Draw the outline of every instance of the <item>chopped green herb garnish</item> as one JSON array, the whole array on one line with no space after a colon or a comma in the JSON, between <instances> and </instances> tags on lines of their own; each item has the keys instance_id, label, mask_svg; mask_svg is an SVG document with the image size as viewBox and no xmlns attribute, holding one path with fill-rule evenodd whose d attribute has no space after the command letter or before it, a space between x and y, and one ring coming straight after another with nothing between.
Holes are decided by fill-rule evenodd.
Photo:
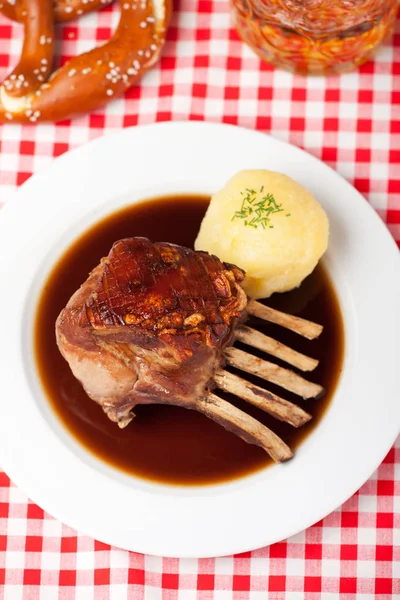
<instances>
[{"instance_id":1,"label":"chopped green herb garnish","mask_svg":"<svg viewBox=\"0 0 400 600\"><path fill-rule=\"evenodd\" d=\"M257 229L259 225L264 229L267 227L272 228L274 227L270 223L270 216L276 213L283 212L282 204L277 204L273 195L274 194L268 194L259 200L258 199L255 190L246 188L245 191L240 193L244 196L243 198L240 211L236 211L232 217L232 221L237 218L244 220L244 225ZM260 194L265 189L263 185L260 190ZM291 216L289 212L286 216Z\"/></svg>"}]
</instances>

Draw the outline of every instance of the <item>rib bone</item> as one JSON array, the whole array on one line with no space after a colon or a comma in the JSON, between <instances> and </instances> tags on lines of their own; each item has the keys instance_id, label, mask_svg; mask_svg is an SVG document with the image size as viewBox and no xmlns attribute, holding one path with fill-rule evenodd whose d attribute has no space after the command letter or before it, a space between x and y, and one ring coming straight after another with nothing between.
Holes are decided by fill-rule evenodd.
<instances>
[{"instance_id":1,"label":"rib bone","mask_svg":"<svg viewBox=\"0 0 400 600\"><path fill-rule=\"evenodd\" d=\"M255 419L231 404L212 393L209 393L205 401L199 405L199 409L207 416L217 422L224 427L239 436L247 442L262 447L271 457L276 462L283 462L288 460L294 456L289 447L274 433L268 428Z\"/></svg>"},{"instance_id":2,"label":"rib bone","mask_svg":"<svg viewBox=\"0 0 400 600\"><path fill-rule=\"evenodd\" d=\"M237 340L241 342L265 352L297 368L302 371L313 371L317 366L319 361L298 352L292 349L278 341L247 326L244 325L237 328L235 335Z\"/></svg>"},{"instance_id":3,"label":"rib bone","mask_svg":"<svg viewBox=\"0 0 400 600\"><path fill-rule=\"evenodd\" d=\"M277 419L288 423L297 428L308 422L312 417L301 408L258 386L254 385L223 369L219 369L214 376L214 381L218 387L243 399L271 415Z\"/></svg>"},{"instance_id":4,"label":"rib bone","mask_svg":"<svg viewBox=\"0 0 400 600\"><path fill-rule=\"evenodd\" d=\"M311 340L319 337L323 329L322 326L299 317L281 312L264 305L254 300L250 300L247 306L248 313L261 319L266 320L291 330L298 334Z\"/></svg>"},{"instance_id":5,"label":"rib bone","mask_svg":"<svg viewBox=\"0 0 400 600\"><path fill-rule=\"evenodd\" d=\"M257 376L264 379L300 396L304 399L314 398L323 392L323 387L317 384L308 381L291 371L275 364L252 355L233 347L229 347L225 350L224 355L230 365L246 372Z\"/></svg>"}]
</instances>

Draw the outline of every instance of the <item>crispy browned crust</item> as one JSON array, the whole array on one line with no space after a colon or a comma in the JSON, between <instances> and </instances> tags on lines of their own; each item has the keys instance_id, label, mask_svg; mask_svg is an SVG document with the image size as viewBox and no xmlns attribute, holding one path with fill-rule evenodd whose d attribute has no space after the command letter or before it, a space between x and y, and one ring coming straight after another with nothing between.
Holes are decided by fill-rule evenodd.
<instances>
[{"instance_id":1,"label":"crispy browned crust","mask_svg":"<svg viewBox=\"0 0 400 600\"><path fill-rule=\"evenodd\" d=\"M242 316L247 300L238 284L244 279L243 271L233 266L222 263L219 259L204 252L200 252L166 243L151 243L147 238L129 238L115 242L107 258L103 259L101 273L85 303L85 319L98 337L105 331L108 336L114 332L119 341L130 341L132 337L140 336L142 345L150 344L155 335L166 343L173 345L179 356L183 358L191 355L195 347L204 344L211 347L225 346L233 325Z\"/></svg>"}]
</instances>

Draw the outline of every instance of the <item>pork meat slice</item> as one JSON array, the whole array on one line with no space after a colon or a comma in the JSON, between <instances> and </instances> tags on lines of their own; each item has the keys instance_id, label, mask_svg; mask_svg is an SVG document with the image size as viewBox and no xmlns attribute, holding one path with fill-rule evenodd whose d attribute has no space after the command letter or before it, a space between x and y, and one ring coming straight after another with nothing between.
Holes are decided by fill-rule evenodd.
<instances>
[{"instance_id":1,"label":"pork meat slice","mask_svg":"<svg viewBox=\"0 0 400 600\"><path fill-rule=\"evenodd\" d=\"M76 378L80 381L89 397L100 404L107 416L124 428L134 416L133 409L138 404L161 403L172 404L199 410L213 386L213 375L223 361L222 351L232 341L235 327L246 318L247 297L240 285L244 277L243 271L235 266L221 262L216 256L167 243L153 243L145 238L136 237L116 241L109 254L91 273L86 281L72 297L57 319L56 332L58 346Z\"/></svg>"}]
</instances>

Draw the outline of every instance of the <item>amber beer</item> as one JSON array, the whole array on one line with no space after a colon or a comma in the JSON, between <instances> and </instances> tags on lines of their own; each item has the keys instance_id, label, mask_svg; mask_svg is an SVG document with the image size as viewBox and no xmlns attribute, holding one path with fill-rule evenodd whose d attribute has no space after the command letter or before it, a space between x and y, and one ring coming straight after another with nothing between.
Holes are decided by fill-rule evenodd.
<instances>
[{"instance_id":1,"label":"amber beer","mask_svg":"<svg viewBox=\"0 0 400 600\"><path fill-rule=\"evenodd\" d=\"M278 67L302 74L322 75L347 71L355 68L369 59L384 39L392 33L399 4L398 0L232 0L232 10L234 22L240 36L263 60Z\"/></svg>"}]
</instances>

